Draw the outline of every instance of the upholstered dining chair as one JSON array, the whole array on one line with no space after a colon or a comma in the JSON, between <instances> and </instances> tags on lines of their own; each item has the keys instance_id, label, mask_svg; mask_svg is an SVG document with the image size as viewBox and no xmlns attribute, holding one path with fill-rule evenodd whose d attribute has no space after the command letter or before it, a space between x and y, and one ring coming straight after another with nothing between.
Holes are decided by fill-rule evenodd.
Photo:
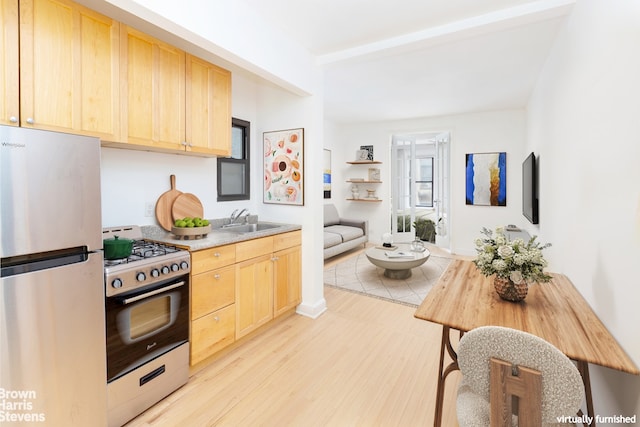
<instances>
[{"instance_id":1,"label":"upholstered dining chair","mask_svg":"<svg viewBox=\"0 0 640 427\"><path fill-rule=\"evenodd\" d=\"M542 339L531 334L508 328L493 326L485 326L470 331L464 334L460 341L458 349L458 363L462 376L458 389L456 411L460 427L521 426L538 417L537 425L548 426L560 426L567 425L558 421L563 417L576 417L584 396L584 386L579 372L572 361L554 346ZM501 413L497 405L506 403L507 408L511 407L511 395L521 396L520 410L525 412L527 407L537 408L538 413L534 412L529 415L520 411L520 421L517 415L503 415L499 421L495 415ZM510 375L517 375L524 373L516 381L515 391L494 390L505 386L511 381ZM527 385L527 375L533 378L533 386ZM505 399L490 399L490 392L493 397L500 395ZM494 389L490 390L490 384L493 379ZM495 367L492 380L492 363ZM492 422L491 411L495 411ZM502 377L495 377L501 371ZM539 381L537 391L535 381ZM505 375L505 363L508 371Z\"/></svg>"}]
</instances>

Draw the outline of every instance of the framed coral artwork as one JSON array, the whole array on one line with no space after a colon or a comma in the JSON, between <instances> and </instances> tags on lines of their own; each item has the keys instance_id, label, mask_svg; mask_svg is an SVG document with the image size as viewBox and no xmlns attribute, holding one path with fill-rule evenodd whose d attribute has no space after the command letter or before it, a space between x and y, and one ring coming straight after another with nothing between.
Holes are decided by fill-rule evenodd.
<instances>
[{"instance_id":1,"label":"framed coral artwork","mask_svg":"<svg viewBox=\"0 0 640 427\"><path fill-rule=\"evenodd\" d=\"M286 130L263 132L264 154L264 184L263 203L271 203L303 206L304 202L304 173L303 169L304 137L304 128Z\"/></svg>"}]
</instances>

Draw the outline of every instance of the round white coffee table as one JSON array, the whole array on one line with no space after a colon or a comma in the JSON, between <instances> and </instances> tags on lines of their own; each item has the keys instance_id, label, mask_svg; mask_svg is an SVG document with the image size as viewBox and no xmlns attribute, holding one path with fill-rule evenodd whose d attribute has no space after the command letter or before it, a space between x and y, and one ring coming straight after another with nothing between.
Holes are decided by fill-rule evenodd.
<instances>
[{"instance_id":1,"label":"round white coffee table","mask_svg":"<svg viewBox=\"0 0 640 427\"><path fill-rule=\"evenodd\" d=\"M400 244L397 249L393 250L381 249L377 247L369 248L365 253L370 262L377 266L385 269L384 273L385 277L396 279L405 279L411 276L411 269L419 266L426 262L430 256L430 252L426 249L422 252L415 252L410 250L410 246Z\"/></svg>"}]
</instances>

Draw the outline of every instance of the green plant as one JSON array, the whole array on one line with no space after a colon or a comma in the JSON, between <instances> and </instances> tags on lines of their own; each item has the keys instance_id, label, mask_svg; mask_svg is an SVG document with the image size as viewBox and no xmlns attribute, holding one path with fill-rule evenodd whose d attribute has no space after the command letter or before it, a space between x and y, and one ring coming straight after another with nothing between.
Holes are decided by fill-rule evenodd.
<instances>
[{"instance_id":1,"label":"green plant","mask_svg":"<svg viewBox=\"0 0 640 427\"><path fill-rule=\"evenodd\" d=\"M550 243L542 245L537 241L537 236L533 236L526 244L523 239L508 240L502 227L497 227L495 233L485 228L481 229L485 237L476 239L475 244L478 256L473 262L484 276L495 275L502 278L509 279L515 283L548 282L552 277L542 271L547 266L547 262L542 255L542 250L550 246Z\"/></svg>"},{"instance_id":2,"label":"green plant","mask_svg":"<svg viewBox=\"0 0 640 427\"><path fill-rule=\"evenodd\" d=\"M416 218L413 224L416 233L416 237L420 238L420 240L427 241L431 243L435 243L435 237L436 233L435 222L430 219L422 218Z\"/></svg>"}]
</instances>

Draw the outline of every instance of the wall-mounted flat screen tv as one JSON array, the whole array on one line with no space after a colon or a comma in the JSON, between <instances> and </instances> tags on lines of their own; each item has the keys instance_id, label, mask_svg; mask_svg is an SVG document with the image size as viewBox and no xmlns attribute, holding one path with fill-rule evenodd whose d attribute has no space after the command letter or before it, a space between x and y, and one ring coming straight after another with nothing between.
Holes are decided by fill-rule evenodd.
<instances>
[{"instance_id":1,"label":"wall-mounted flat screen tv","mask_svg":"<svg viewBox=\"0 0 640 427\"><path fill-rule=\"evenodd\" d=\"M538 203L538 180L536 166L536 159L533 151L524 161L522 165L522 199L523 215L533 224L538 224L539 220Z\"/></svg>"}]
</instances>

